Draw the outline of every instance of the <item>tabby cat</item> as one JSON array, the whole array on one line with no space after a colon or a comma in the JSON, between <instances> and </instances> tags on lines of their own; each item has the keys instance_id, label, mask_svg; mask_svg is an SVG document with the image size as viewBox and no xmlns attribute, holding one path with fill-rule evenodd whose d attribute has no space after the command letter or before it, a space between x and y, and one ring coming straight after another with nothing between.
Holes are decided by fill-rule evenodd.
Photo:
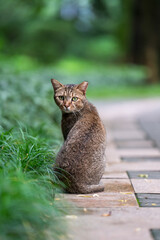
<instances>
[{"instance_id":1,"label":"tabby cat","mask_svg":"<svg viewBox=\"0 0 160 240\"><path fill-rule=\"evenodd\" d=\"M54 89L54 98L56 103L62 112L62 119L61 126L64 139L64 143L57 155L56 160L55 170L59 172L59 177L61 181L65 182L66 186L66 191L70 193L88 193L99 192L104 190L104 186L100 183L105 167L105 160L104 156L106 144L106 136L105 129L98 114L96 108L92 104L88 102L85 96L88 82L83 82L77 85L73 84L64 85L54 79L50 79ZM66 179L69 179L67 184Z\"/></svg>"}]
</instances>

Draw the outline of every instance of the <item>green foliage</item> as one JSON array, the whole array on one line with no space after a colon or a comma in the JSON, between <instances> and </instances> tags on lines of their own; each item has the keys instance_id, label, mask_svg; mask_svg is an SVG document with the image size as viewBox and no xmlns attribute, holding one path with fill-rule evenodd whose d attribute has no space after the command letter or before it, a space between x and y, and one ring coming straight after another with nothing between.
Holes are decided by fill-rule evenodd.
<instances>
[{"instance_id":1,"label":"green foliage","mask_svg":"<svg viewBox=\"0 0 160 240\"><path fill-rule=\"evenodd\" d=\"M20 172L12 172L6 176L0 171L0 180L1 184L0 193L0 233L0 238L6 240L26 240L30 239L35 240L53 239L57 240L62 238L64 234L66 235L65 221L62 217L64 213L58 209L59 205L58 202L54 201L48 193L45 188L35 183L34 181L27 178Z\"/></svg>"},{"instance_id":2,"label":"green foliage","mask_svg":"<svg viewBox=\"0 0 160 240\"><path fill-rule=\"evenodd\" d=\"M157 97L155 96L159 97L160 95L160 85L156 85L157 84L150 86L151 85L139 86L121 86L117 87L109 86L111 87L103 86L97 86L97 88L93 87L90 87L87 92L87 96L90 98L95 99L109 99L113 98L114 99L135 98Z\"/></svg>"},{"instance_id":3,"label":"green foliage","mask_svg":"<svg viewBox=\"0 0 160 240\"><path fill-rule=\"evenodd\" d=\"M0 60L2 64L1 67L1 71L8 70L10 72L19 72L24 71L37 69L40 65L37 60L26 55L17 55L11 56L9 57L3 54L0 55Z\"/></svg>"},{"instance_id":4,"label":"green foliage","mask_svg":"<svg viewBox=\"0 0 160 240\"><path fill-rule=\"evenodd\" d=\"M88 45L86 45L86 50L85 48L84 54L87 58L96 60L101 62L118 61L118 60L122 54L121 51L120 47L116 39L112 36L104 35L105 36L97 37L93 38L88 41Z\"/></svg>"},{"instance_id":5,"label":"green foliage","mask_svg":"<svg viewBox=\"0 0 160 240\"><path fill-rule=\"evenodd\" d=\"M126 19L126 11L124 11L123 5L128 5L117 1L102 0L97 2L88 0L81 2L82 1L64 0L34 0L30 2L17 0L11 0L7 2L5 0L1 0L0 17L1 15L0 28L0 49L4 54L17 56L17 55L33 57L36 61L46 63L56 62L58 59L62 59L67 54L79 56L93 60L97 60L103 62L115 60L118 57L123 56L122 47L124 48L124 41L121 45L121 42L117 36L122 38L124 34L124 30L121 26ZM25 61L27 63L26 58Z\"/></svg>"},{"instance_id":6,"label":"green foliage","mask_svg":"<svg viewBox=\"0 0 160 240\"><path fill-rule=\"evenodd\" d=\"M57 63L55 70L56 71L57 69L57 76L65 82L69 82L69 81L73 83L75 82L88 81L91 86L106 86L108 87L113 86L117 86L117 87L129 85L132 86L136 85L141 85L145 83L148 77L148 72L146 68L142 66L132 65L127 64L125 65L102 64L95 62L87 61L80 59L69 57L68 57ZM61 71L60 73L60 69L62 69Z\"/></svg>"},{"instance_id":7,"label":"green foliage","mask_svg":"<svg viewBox=\"0 0 160 240\"><path fill-rule=\"evenodd\" d=\"M37 71L36 73L29 73L25 72L16 74L6 67L5 69L3 66L3 71L1 68L0 78L1 76L0 87L0 100L2 108L0 110L0 114L1 124L4 129L9 129L18 124L18 122L21 123L28 128L33 129L33 133L45 136L52 137L54 143L54 139L58 139L60 135L60 131L56 123L59 121L60 115L56 108L54 107L52 86L50 82L51 74L46 76L45 73L41 76L41 72ZM8 71L10 72L8 74L4 73Z\"/></svg>"},{"instance_id":8,"label":"green foliage","mask_svg":"<svg viewBox=\"0 0 160 240\"><path fill-rule=\"evenodd\" d=\"M34 73L20 72L21 66L20 61L17 66L3 62L0 71L0 100L1 104L0 113L0 179L1 183L0 194L0 239L10 240L25 239L30 239L34 240L43 239L61 239L64 234L66 238L65 212L62 211L63 201L61 204L54 200L54 195L61 191L61 185L53 169L55 154L59 147L61 138L59 126L60 115L55 109L52 96L53 92L49 76L45 73L41 74L38 70Z\"/></svg>"},{"instance_id":9,"label":"green foliage","mask_svg":"<svg viewBox=\"0 0 160 240\"><path fill-rule=\"evenodd\" d=\"M0 238L7 240L20 239L31 239L35 240L42 239L61 239L62 235L66 235L66 224L64 214L66 214L62 208L62 204L54 200L54 194L59 192L61 184L58 180L54 171L53 170L54 158L55 156L53 150L50 145L46 143L48 139L42 139L38 137L34 137L25 132L20 127L19 131L14 130L6 131L0 131L0 180L1 184L0 193Z\"/></svg>"},{"instance_id":10,"label":"green foliage","mask_svg":"<svg viewBox=\"0 0 160 240\"><path fill-rule=\"evenodd\" d=\"M18 170L22 171L25 173L31 173L34 177L37 176L37 177L45 175L52 176L53 174L53 160L55 156L53 152L53 150L46 142L46 140L39 137L34 137L25 132L20 128L18 131L14 130L6 131L7 132L0 131L0 169L3 169L4 172L7 172L11 170L15 171Z\"/></svg>"}]
</instances>

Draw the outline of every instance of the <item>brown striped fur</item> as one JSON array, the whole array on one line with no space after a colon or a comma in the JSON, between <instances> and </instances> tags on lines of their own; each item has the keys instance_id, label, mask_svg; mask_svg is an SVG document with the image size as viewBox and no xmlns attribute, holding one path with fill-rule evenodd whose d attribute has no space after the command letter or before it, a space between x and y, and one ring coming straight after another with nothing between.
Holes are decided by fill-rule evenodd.
<instances>
[{"instance_id":1,"label":"brown striped fur","mask_svg":"<svg viewBox=\"0 0 160 240\"><path fill-rule=\"evenodd\" d=\"M62 120L61 125L64 138L64 143L57 155L56 160L56 169L60 174L60 179L66 183L66 178L69 180L66 188L67 192L74 193L89 193L103 191L105 187L100 183L105 167L105 160L104 155L106 144L106 135L104 127L98 114L96 108L92 104L88 102L85 96L86 91L88 84L87 82L83 82L78 85L64 85L60 83L57 80L53 79L51 80L54 90L54 98L56 103L62 111ZM76 97L76 101L73 101L73 97Z\"/></svg>"}]
</instances>

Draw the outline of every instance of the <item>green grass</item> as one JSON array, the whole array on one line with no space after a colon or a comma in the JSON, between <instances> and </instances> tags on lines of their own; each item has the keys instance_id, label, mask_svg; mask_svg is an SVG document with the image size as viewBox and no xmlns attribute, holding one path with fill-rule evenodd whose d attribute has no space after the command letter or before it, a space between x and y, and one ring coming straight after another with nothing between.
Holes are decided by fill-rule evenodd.
<instances>
[{"instance_id":1,"label":"green grass","mask_svg":"<svg viewBox=\"0 0 160 240\"><path fill-rule=\"evenodd\" d=\"M139 206L140 208L141 206L141 204L137 196L136 198L137 202Z\"/></svg>"},{"instance_id":2,"label":"green grass","mask_svg":"<svg viewBox=\"0 0 160 240\"><path fill-rule=\"evenodd\" d=\"M149 86L143 85L145 86L129 86L109 87L105 86L94 88L96 87L88 87L87 93L87 97L92 98L97 98L97 99L101 98L105 99L112 98L133 98L156 97L160 97L160 85L153 85Z\"/></svg>"},{"instance_id":3,"label":"green grass","mask_svg":"<svg viewBox=\"0 0 160 240\"><path fill-rule=\"evenodd\" d=\"M61 239L63 235L67 236L67 231L66 222L64 217L67 212L65 212L62 204L54 200L55 193L61 192L61 184L58 180L53 168L55 154L51 146L47 141L47 139L38 137L34 137L21 128L16 128L5 132L1 127L0 132L0 180L1 184L0 193L0 219L1 225L0 234L0 238L8 240L27 239L39 240L40 239Z\"/></svg>"},{"instance_id":4,"label":"green grass","mask_svg":"<svg viewBox=\"0 0 160 240\"><path fill-rule=\"evenodd\" d=\"M22 128L18 128L18 129L7 131L5 132L1 130L0 133L0 169L4 169L4 173L8 169L12 168L12 170L20 170L25 173L29 173L33 175L34 176L53 175L53 161L55 157L53 150L50 145L46 143L45 139L43 139L39 137L34 137L28 133L29 132L23 130Z\"/></svg>"},{"instance_id":5,"label":"green grass","mask_svg":"<svg viewBox=\"0 0 160 240\"><path fill-rule=\"evenodd\" d=\"M53 197L61 191L61 184L57 178L56 174L53 170L53 166L55 161L55 156L61 144L62 138L60 132L60 112L58 112L53 101L53 93L50 81L50 77L43 75L39 72L33 73L12 71L9 67L0 70L0 101L1 105L0 112L0 180L1 184L0 191L0 239L9 240L25 239L29 240L50 239L57 239L67 238L67 227L65 219L66 212L64 210L66 205L64 201L55 201Z\"/></svg>"},{"instance_id":6,"label":"green grass","mask_svg":"<svg viewBox=\"0 0 160 240\"><path fill-rule=\"evenodd\" d=\"M66 232L66 224L64 214L60 208L60 204L56 201L50 196L49 192L46 191L46 187L42 187L42 186L36 183L31 179L26 178L24 174L19 171L15 172L11 172L4 176L1 171L0 178L1 185L0 192L0 232L0 239L7 240L42 240L47 239L49 240L54 239L56 240L61 239L65 235L67 239Z\"/></svg>"}]
</instances>

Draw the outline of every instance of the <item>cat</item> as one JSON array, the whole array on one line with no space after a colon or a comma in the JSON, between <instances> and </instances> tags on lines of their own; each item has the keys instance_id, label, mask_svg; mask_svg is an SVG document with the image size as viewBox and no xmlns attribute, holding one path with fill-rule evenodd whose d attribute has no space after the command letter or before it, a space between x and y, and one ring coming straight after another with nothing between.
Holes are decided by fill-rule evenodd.
<instances>
[{"instance_id":1,"label":"cat","mask_svg":"<svg viewBox=\"0 0 160 240\"><path fill-rule=\"evenodd\" d=\"M56 159L55 168L61 174L59 174L61 181L67 184L66 191L70 193L79 193L84 194L96 192L100 192L104 190L104 186L100 182L105 169L105 157L104 157L106 145L106 134L104 126L98 114L96 109L86 98L86 90L88 86L88 82L83 82L77 85L73 84L64 85L56 80L55 79L51 79L54 91L54 99L56 103L62 112L62 117L61 126L64 139L64 143L57 155ZM66 182L66 179L68 179L68 185Z\"/></svg>"}]
</instances>

